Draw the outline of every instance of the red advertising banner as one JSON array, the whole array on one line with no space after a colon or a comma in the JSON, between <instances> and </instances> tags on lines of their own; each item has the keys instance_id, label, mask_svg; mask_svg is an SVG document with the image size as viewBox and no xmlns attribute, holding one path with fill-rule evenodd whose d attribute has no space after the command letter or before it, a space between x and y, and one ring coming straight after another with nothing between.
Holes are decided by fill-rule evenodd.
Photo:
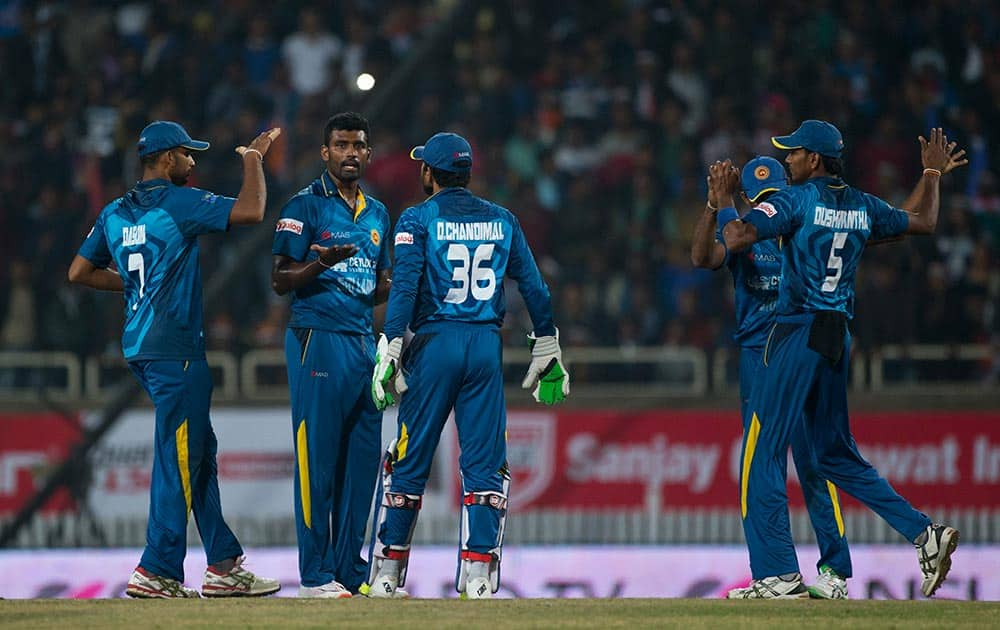
<instances>
[{"instance_id":1,"label":"red advertising banner","mask_svg":"<svg viewBox=\"0 0 1000 630\"><path fill-rule=\"evenodd\" d=\"M741 430L738 414L727 410L647 411L571 411L551 413L512 412L508 418L508 457L512 474L512 503L520 508L643 508L655 501L662 509L733 508L738 500ZM873 412L852 414L853 431L861 453L915 506L974 508L1000 506L1000 412L923 411L919 412ZM789 496L792 506L802 506L802 496L789 463ZM857 507L855 500L846 498L844 507Z\"/></svg>"},{"instance_id":2,"label":"red advertising banner","mask_svg":"<svg viewBox=\"0 0 1000 630\"><path fill-rule=\"evenodd\" d=\"M65 459L71 448L79 440L80 430L77 416L66 417L51 413L25 413L21 414L0 414L0 516L11 516L43 485L49 473ZM55 494L43 508L43 512L57 512L72 509L74 504L67 491L63 489Z\"/></svg>"}]
</instances>

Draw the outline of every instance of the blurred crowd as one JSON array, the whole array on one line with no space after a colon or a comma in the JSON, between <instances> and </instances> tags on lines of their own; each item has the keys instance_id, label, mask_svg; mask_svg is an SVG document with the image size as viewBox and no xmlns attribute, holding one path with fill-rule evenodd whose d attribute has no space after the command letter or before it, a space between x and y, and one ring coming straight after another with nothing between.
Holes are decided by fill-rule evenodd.
<instances>
[{"instance_id":1,"label":"blurred crowd","mask_svg":"<svg viewBox=\"0 0 1000 630\"><path fill-rule=\"evenodd\" d=\"M921 174L917 136L938 125L969 152L970 165L944 177L938 235L870 249L861 266L853 331L861 349L893 343L983 343L999 337L1000 163L1000 4L982 0L909 2L644 2L422 2L401 0L270 4L260 0L20 2L0 0L0 142L0 338L4 349L69 349L82 355L117 351L121 305L115 298L66 285L65 269L103 204L131 187L138 175L134 146L138 132L150 119L175 119L214 147L197 158L195 185L231 195L239 190L240 167L231 150L271 124L287 130L267 160L272 217L287 197L319 174L323 122L334 112L352 108L371 116L374 157L362 187L387 203L393 217L423 197L407 150L440 129L461 132L474 144L473 190L515 211L552 289L563 344L571 346L695 346L709 350L729 344L734 319L730 276L692 268L688 256L693 223L704 207L706 164L726 156L741 164L758 153L781 157L768 138L792 131L804 117L830 120L845 134L847 181L899 205ZM237 351L281 345L288 305L269 291L267 247L238 263L245 269L205 318L211 347ZM239 243L262 226L202 242L206 275L241 252ZM505 326L510 343L519 343L530 322L515 298ZM996 369L988 360L960 376L996 379ZM382 88L395 90L383 112L367 111ZM433 28L459 7L467 14L454 29ZM362 92L355 79L365 71L377 80L373 92ZM442 38L430 56L422 51L432 37Z\"/></svg>"}]
</instances>

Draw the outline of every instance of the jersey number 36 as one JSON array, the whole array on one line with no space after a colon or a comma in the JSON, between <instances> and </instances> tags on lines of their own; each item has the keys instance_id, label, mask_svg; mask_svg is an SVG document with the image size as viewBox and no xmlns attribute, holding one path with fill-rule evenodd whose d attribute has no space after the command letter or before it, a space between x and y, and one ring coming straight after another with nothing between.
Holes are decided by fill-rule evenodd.
<instances>
[{"instance_id":1,"label":"jersey number 36","mask_svg":"<svg viewBox=\"0 0 1000 630\"><path fill-rule=\"evenodd\" d=\"M470 250L465 244L451 243L447 252L447 259L455 264L451 279L459 285L451 288L445 297L444 302L457 304L465 302L470 292L476 301L486 301L493 297L496 289L496 275L494 271L489 265L494 249L494 243L485 243L478 246L471 258L470 266Z\"/></svg>"}]
</instances>

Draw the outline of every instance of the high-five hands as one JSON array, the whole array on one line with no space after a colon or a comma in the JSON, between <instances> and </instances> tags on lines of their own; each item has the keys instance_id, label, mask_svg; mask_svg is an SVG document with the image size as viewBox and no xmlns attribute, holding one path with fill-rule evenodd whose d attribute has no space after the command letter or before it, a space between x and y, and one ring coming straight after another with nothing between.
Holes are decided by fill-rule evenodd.
<instances>
[{"instance_id":1,"label":"high-five hands","mask_svg":"<svg viewBox=\"0 0 1000 630\"><path fill-rule=\"evenodd\" d=\"M727 159L723 161L717 161L709 166L708 187L709 187L708 200L710 205L717 209L723 207L735 205L734 196L740 189L740 170L733 165L731 160Z\"/></svg>"}]
</instances>

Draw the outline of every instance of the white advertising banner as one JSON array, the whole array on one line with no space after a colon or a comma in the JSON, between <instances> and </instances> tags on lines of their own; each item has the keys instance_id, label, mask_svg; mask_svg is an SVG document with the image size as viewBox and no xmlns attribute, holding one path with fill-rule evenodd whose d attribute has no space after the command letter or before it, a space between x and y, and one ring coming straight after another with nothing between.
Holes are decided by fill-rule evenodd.
<instances>
[{"instance_id":1,"label":"white advertising banner","mask_svg":"<svg viewBox=\"0 0 1000 630\"><path fill-rule=\"evenodd\" d=\"M218 441L218 476L225 517L235 520L248 519L290 518L293 510L294 451L290 415L288 408L270 407L266 408L221 408L212 412L212 422ZM99 519L143 518L147 515L153 454L154 413L152 409L136 409L126 413L92 451L93 477L88 499ZM395 410L384 415L384 424L391 433L395 426Z\"/></svg>"},{"instance_id":2,"label":"white advertising banner","mask_svg":"<svg viewBox=\"0 0 1000 630\"><path fill-rule=\"evenodd\" d=\"M504 551L500 597L555 598L605 597L692 598L720 598L729 589L749 582L746 550L736 546L616 547L600 546L570 547L513 547ZM140 555L140 550L0 551L0 596L7 598L122 598L125 584ZM852 547L854 578L849 581L850 596L856 599L922 599L915 551L903 545ZM952 571L936 597L963 600L1000 600L1000 545L968 546L957 550ZM454 589L456 549L446 547L414 547L406 587L413 596L423 598L456 597ZM255 572L279 579L284 587L278 596L295 596L298 587L297 554L295 548L269 548L248 551L248 567ZM205 561L200 549L191 548L185 565L187 586L199 588ZM815 578L814 553L800 553L800 564L808 582Z\"/></svg>"}]
</instances>

